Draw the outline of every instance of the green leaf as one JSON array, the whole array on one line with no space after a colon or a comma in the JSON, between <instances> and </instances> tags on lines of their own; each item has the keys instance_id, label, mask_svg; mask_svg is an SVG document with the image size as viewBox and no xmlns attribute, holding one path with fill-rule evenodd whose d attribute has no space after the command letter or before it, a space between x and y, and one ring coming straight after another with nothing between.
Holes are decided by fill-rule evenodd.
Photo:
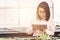
<instances>
[{"instance_id":1,"label":"green leaf","mask_svg":"<svg viewBox=\"0 0 60 40\"><path fill-rule=\"evenodd\" d=\"M48 39L46 40L51 39L49 35L48 35L44 32L43 31L41 35L38 35L41 37L36 36L36 40L40 39L43 40Z\"/></svg>"}]
</instances>

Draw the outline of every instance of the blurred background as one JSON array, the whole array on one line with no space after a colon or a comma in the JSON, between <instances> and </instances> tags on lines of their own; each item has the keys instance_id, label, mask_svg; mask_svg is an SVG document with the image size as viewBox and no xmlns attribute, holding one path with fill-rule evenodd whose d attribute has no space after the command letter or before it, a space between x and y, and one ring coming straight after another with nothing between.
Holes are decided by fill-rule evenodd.
<instances>
[{"instance_id":1,"label":"blurred background","mask_svg":"<svg viewBox=\"0 0 60 40\"><path fill-rule=\"evenodd\" d=\"M3 30L4 32L5 28L7 28L7 31L8 29L12 29L12 31L21 31L21 32L26 32L31 27L31 24L33 19L36 19L36 10L37 10L37 7L39 3L43 1L46 1L48 4L49 5L50 11L51 12L51 17L54 19L55 22L56 22L56 31L58 33L58 35L60 35L60 5L59 5L60 4L60 0L0 0L0 28L2 28L1 30ZM24 29L25 28L25 29ZM4 29L4 30L3 29ZM10 30L9 31L10 31Z\"/></svg>"}]
</instances>

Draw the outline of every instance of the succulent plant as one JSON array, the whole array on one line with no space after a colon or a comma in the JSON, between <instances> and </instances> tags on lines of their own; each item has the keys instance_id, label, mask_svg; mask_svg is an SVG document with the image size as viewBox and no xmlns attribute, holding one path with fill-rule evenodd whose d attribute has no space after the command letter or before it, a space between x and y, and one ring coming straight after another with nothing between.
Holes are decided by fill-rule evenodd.
<instances>
[{"instance_id":1,"label":"succulent plant","mask_svg":"<svg viewBox=\"0 0 60 40\"><path fill-rule=\"evenodd\" d=\"M45 32L41 32L43 33L39 36L41 37L36 36L36 40L40 40L38 39L45 40L51 40L51 37L47 34Z\"/></svg>"}]
</instances>

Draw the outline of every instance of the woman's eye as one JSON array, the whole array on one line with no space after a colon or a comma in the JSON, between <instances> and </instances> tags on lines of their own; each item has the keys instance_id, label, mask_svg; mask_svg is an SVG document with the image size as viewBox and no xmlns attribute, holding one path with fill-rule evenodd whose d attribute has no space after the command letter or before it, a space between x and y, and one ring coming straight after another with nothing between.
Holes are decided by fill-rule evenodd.
<instances>
[{"instance_id":1,"label":"woman's eye","mask_svg":"<svg viewBox=\"0 0 60 40\"><path fill-rule=\"evenodd\" d=\"M45 13L45 11L40 11L40 13Z\"/></svg>"}]
</instances>

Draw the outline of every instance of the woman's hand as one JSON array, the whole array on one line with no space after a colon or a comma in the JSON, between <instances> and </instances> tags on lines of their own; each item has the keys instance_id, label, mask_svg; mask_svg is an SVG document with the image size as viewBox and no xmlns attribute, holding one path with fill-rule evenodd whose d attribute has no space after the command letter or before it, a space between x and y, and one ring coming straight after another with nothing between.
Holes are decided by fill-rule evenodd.
<instances>
[{"instance_id":1,"label":"woman's hand","mask_svg":"<svg viewBox=\"0 0 60 40\"><path fill-rule=\"evenodd\" d=\"M39 30L35 30L34 29L33 36L41 36L39 35L43 32Z\"/></svg>"},{"instance_id":2,"label":"woman's hand","mask_svg":"<svg viewBox=\"0 0 60 40\"><path fill-rule=\"evenodd\" d=\"M44 30L45 32L45 28L42 26L40 26L39 30L43 32Z\"/></svg>"},{"instance_id":3,"label":"woman's hand","mask_svg":"<svg viewBox=\"0 0 60 40\"><path fill-rule=\"evenodd\" d=\"M28 29L27 32L28 36L29 35L33 33L33 30L32 29Z\"/></svg>"}]
</instances>

